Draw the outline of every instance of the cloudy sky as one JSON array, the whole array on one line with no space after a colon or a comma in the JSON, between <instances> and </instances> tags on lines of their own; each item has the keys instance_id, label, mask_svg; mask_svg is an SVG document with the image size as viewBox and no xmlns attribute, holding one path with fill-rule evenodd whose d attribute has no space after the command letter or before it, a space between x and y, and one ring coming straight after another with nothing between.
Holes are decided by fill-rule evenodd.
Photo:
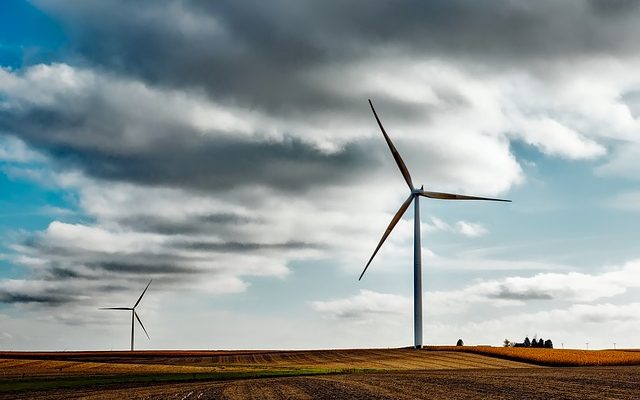
<instances>
[{"instance_id":1,"label":"cloudy sky","mask_svg":"<svg viewBox=\"0 0 640 400\"><path fill-rule=\"evenodd\" d=\"M138 331L138 348L289 348L390 347L412 345L412 210L407 212L360 283L357 278L391 218L408 193L367 105L370 97L417 183L426 189L511 198L513 204L422 200L425 342L431 344L494 344L535 335L574 348L639 347L640 343L640 83L639 2L634 0L334 1L156 1L11 0L0 2L0 349L127 349L129 315L96 310L105 306L131 306L150 278L154 280L138 311L151 336L150 342Z\"/></svg>"}]
</instances>

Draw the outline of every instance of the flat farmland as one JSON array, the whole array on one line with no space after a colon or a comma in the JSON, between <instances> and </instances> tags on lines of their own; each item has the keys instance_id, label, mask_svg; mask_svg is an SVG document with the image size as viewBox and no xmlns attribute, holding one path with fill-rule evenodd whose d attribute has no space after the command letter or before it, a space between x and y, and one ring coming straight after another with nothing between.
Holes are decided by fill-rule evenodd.
<instances>
[{"instance_id":1,"label":"flat farmland","mask_svg":"<svg viewBox=\"0 0 640 400\"><path fill-rule=\"evenodd\" d=\"M478 368L508 368L529 367L529 364L476 354L450 351L418 351L411 349L364 349L357 350L279 351L168 351L102 352L0 353L0 377L33 376L39 375L80 374L107 374L130 373L135 371L157 373L175 371L189 373L230 370L234 371L308 369L322 369L334 372L345 370L386 370L443 369Z\"/></svg>"},{"instance_id":2,"label":"flat farmland","mask_svg":"<svg viewBox=\"0 0 640 400\"><path fill-rule=\"evenodd\" d=\"M18 399L124 399L226 399L230 400L243 399L301 399L305 400L354 399L398 399L402 400L417 399L453 400L472 399L530 399L534 400L559 399L637 399L640 395L640 366L620 367L545 368L525 369L474 369L410 371L378 373L353 373L334 375L306 376L256 379L246 379L218 382L205 382L119 387L63 389L39 392L15 393L5 398Z\"/></svg>"},{"instance_id":3,"label":"flat farmland","mask_svg":"<svg viewBox=\"0 0 640 400\"><path fill-rule=\"evenodd\" d=\"M0 398L22 399L41 398L87 398L106 399L129 398L263 398L267 399L384 398L452 398L640 398L640 353L627 351L610 352L533 349L507 349L484 347L433 347L425 350L401 349L328 350L306 351L178 351L94 352L0 352ZM568 365L601 365L603 359L610 365L627 365L602 368L555 368L539 367L567 360ZM597 392L598 397L588 397Z\"/></svg>"},{"instance_id":4,"label":"flat farmland","mask_svg":"<svg viewBox=\"0 0 640 400\"><path fill-rule=\"evenodd\" d=\"M633 365L640 365L640 351L636 350L594 350L590 351L566 349L525 348L477 346L478 347L466 346L457 347L453 346L437 346L433 347L429 347L425 350L448 351L454 351L498 357L503 359L533 363L538 365L551 366L578 367L576 366L610 366Z\"/></svg>"}]
</instances>

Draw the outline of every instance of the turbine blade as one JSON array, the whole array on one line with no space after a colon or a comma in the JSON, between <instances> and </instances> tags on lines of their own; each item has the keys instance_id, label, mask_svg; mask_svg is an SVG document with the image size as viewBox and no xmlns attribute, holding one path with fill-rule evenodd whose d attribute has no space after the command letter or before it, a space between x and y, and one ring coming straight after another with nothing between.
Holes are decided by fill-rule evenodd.
<instances>
[{"instance_id":1,"label":"turbine blade","mask_svg":"<svg viewBox=\"0 0 640 400\"><path fill-rule=\"evenodd\" d=\"M419 195L430 198L438 199L451 200L477 200L494 201L507 202L511 202L511 200L492 198L480 197L463 195L457 194L453 194L437 192L425 191L420 191Z\"/></svg>"},{"instance_id":2,"label":"turbine blade","mask_svg":"<svg viewBox=\"0 0 640 400\"><path fill-rule=\"evenodd\" d=\"M414 198L413 194L408 197L394 216L391 221L384 233L376 248L359 278L360 281L364 274L371 263L373 259L382 245L404 213L411 203Z\"/></svg>"},{"instance_id":3,"label":"turbine blade","mask_svg":"<svg viewBox=\"0 0 640 400\"><path fill-rule=\"evenodd\" d=\"M132 310L132 308L116 307L112 307L108 308L99 308L99 310Z\"/></svg>"},{"instance_id":4,"label":"turbine blade","mask_svg":"<svg viewBox=\"0 0 640 400\"><path fill-rule=\"evenodd\" d=\"M150 282L149 282L140 296L133 307L133 308L137 307L137 306L140 302L147 290L152 281L151 279Z\"/></svg>"},{"instance_id":5,"label":"turbine blade","mask_svg":"<svg viewBox=\"0 0 640 400\"><path fill-rule=\"evenodd\" d=\"M143 329L143 330L150 341L150 338L145 328L136 312L134 310L134 315L137 320Z\"/></svg>"},{"instance_id":6,"label":"turbine blade","mask_svg":"<svg viewBox=\"0 0 640 400\"><path fill-rule=\"evenodd\" d=\"M386 132L378 116L370 99L369 98L369 103L374 115L377 122L380 128L394 158L404 178L410 189L410 191L414 189L411 177L409 172L406 166L399 153L393 144Z\"/></svg>"}]
</instances>

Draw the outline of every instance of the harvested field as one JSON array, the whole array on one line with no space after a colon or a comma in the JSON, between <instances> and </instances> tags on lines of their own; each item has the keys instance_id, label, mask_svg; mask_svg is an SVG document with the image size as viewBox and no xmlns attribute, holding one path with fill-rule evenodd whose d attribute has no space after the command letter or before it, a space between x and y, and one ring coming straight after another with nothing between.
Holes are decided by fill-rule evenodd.
<instances>
[{"instance_id":1,"label":"harvested field","mask_svg":"<svg viewBox=\"0 0 640 400\"><path fill-rule=\"evenodd\" d=\"M507 368L528 367L528 364L475 354L446 351L418 351L411 349L361 349L355 350L274 351L264 351L250 352L242 351L182 352L178 351L130 352L96 352L0 353L0 359L7 363L7 368L3 368L3 364L0 360L0 377L6 369L15 372L13 364L8 361L9 357L21 360L27 359L35 366L27 368L36 372L40 367L47 371L55 370L58 366L57 362L68 362L63 366L70 370L82 371L83 367L72 363L91 364L83 369L91 373L109 372L113 369L126 371L126 364L133 364L147 368L154 366L199 367L209 371L225 369L239 370L274 369L286 370L291 369L322 369L334 371L351 370L407 370L430 369L487 368ZM40 364L33 360L42 360Z\"/></svg>"},{"instance_id":2,"label":"harvested field","mask_svg":"<svg viewBox=\"0 0 640 400\"><path fill-rule=\"evenodd\" d=\"M476 354L453 352L430 352L407 349L365 350L238 352L126 352L4 353L0 359L0 393L18 393L23 391L65 389L79 387L146 384L165 382L204 381L293 376L382 371L418 370L530 368L529 364L494 358Z\"/></svg>"},{"instance_id":3,"label":"harvested field","mask_svg":"<svg viewBox=\"0 0 640 400\"><path fill-rule=\"evenodd\" d=\"M203 382L103 389L70 389L10 395L12 399L72 399L76 398L95 399L163 399L168 398L185 399L319 399L467 399L599 399L634 399L640 397L640 366L626 367L550 368L516 369L489 369L418 371L329 375L308 377L271 378L220 382Z\"/></svg>"},{"instance_id":4,"label":"harvested field","mask_svg":"<svg viewBox=\"0 0 640 400\"><path fill-rule=\"evenodd\" d=\"M39 360L21 360L0 359L0 380L33 377L56 377L109 375L153 374L180 373L189 374L215 371L216 369L212 367L178 366L174 365L117 363L117 362L110 363L63 361Z\"/></svg>"},{"instance_id":5,"label":"harvested field","mask_svg":"<svg viewBox=\"0 0 640 400\"><path fill-rule=\"evenodd\" d=\"M585 368L541 368L535 365L597 365L601 363L640 364L640 353L628 351L594 351L477 347L433 347L425 350L401 349L328 350L306 351L181 351L0 353L0 398L168 398L239 398L292 399L358 398L364 399L411 398L460 399L499 398L640 398L640 366Z\"/></svg>"},{"instance_id":6,"label":"harvested field","mask_svg":"<svg viewBox=\"0 0 640 400\"><path fill-rule=\"evenodd\" d=\"M475 347L471 346L436 346L428 347L427 350L448 351L456 351L466 353L479 354L511 360L532 363L539 365L550 366L610 366L633 365L640 365L640 352L633 350L595 350L587 351L583 350L531 348L498 347L480 346Z\"/></svg>"}]
</instances>

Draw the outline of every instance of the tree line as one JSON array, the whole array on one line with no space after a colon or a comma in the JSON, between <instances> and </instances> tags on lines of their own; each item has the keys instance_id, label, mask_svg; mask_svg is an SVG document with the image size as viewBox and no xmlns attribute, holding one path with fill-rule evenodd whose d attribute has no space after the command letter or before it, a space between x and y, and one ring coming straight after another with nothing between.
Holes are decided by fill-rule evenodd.
<instances>
[{"instance_id":1,"label":"tree line","mask_svg":"<svg viewBox=\"0 0 640 400\"><path fill-rule=\"evenodd\" d=\"M535 335L531 340L526 336L523 342L513 342L507 339L504 340L503 345L505 347L520 347L543 348L548 348L553 349L553 344L550 339L544 340L541 338L538 339ZM464 343L462 339L458 339L456 346L464 346Z\"/></svg>"},{"instance_id":2,"label":"tree line","mask_svg":"<svg viewBox=\"0 0 640 400\"><path fill-rule=\"evenodd\" d=\"M544 348L553 348L553 343L550 339L544 340L540 337L539 339L535 337L531 340L526 336L523 342L513 342L506 339L504 341L504 347L521 347Z\"/></svg>"}]
</instances>

